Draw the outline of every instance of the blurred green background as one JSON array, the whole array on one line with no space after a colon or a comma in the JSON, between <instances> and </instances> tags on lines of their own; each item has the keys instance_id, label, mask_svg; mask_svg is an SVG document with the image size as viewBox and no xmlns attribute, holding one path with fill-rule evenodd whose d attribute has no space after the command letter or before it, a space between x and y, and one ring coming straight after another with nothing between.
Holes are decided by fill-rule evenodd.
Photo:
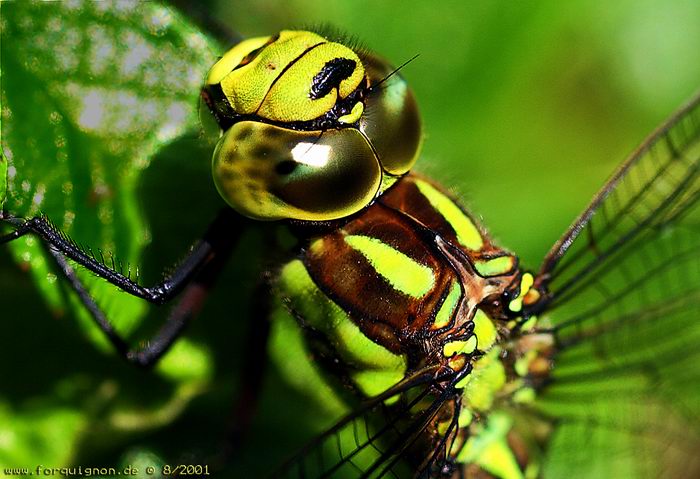
<instances>
[{"instance_id":1,"label":"blurred green background","mask_svg":"<svg viewBox=\"0 0 700 479\"><path fill-rule=\"evenodd\" d=\"M420 57L401 71L415 90L423 115L426 139L418 168L457 192L502 244L518 254L532 269L619 163L654 128L700 87L697 47L700 42L700 5L693 1L458 2L280 1L200 2L215 17L245 36L269 34L281 29L330 24L354 36L397 65L419 53ZM139 22L154 25L154 5L87 7L75 2L26 7L4 2L0 4L2 35L2 143L15 169L6 210L31 215L38 184L47 180L40 208L81 243L107 249L141 268L147 283L157 279L161 270L177 261L221 206L209 177L210 147L198 139L196 89L210 62L225 50L188 29L177 15L167 18L174 34L139 28ZM167 462L195 460L214 450L237 389L249 314L248 297L268 253L261 250L260 232L248 234L215 293L183 344L154 375L138 371L109 353L67 292L59 286L31 243L13 246L0 252L0 467L118 464L153 454ZM308 437L335 413L320 413L271 366L252 433L231 468L254 478ZM114 50L102 54L119 58L141 44L151 45L153 77L136 77L107 65L103 75L92 75L90 65L61 63L61 52L90 52L90 42L98 43L102 31ZM90 282L102 304L117 318L119 327L145 338L166 310L148 309L97 281ZM85 129L70 108L90 91L107 116L114 113L113 131ZM148 113L129 118L122 109ZM58 17L76 27L62 30ZM64 114L54 121L49 114L56 109ZM167 109L175 100L183 109ZM98 16L101 30L90 22Z\"/></svg>"}]
</instances>

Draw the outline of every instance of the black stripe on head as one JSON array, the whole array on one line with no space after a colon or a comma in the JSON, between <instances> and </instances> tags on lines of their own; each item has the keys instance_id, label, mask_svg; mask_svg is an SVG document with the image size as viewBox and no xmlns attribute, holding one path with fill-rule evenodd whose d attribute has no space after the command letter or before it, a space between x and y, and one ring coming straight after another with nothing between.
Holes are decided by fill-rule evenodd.
<instances>
[{"instance_id":1,"label":"black stripe on head","mask_svg":"<svg viewBox=\"0 0 700 479\"><path fill-rule=\"evenodd\" d=\"M331 90L338 87L341 82L351 76L356 67L356 61L345 58L336 58L327 62L321 70L313 79L309 97L315 100L323 97L328 94Z\"/></svg>"},{"instance_id":2,"label":"black stripe on head","mask_svg":"<svg viewBox=\"0 0 700 479\"><path fill-rule=\"evenodd\" d=\"M237 116L222 89L221 84L215 84L211 85L206 85L202 90L201 95L209 109L215 118L220 127L224 130L231 126Z\"/></svg>"}]
</instances>

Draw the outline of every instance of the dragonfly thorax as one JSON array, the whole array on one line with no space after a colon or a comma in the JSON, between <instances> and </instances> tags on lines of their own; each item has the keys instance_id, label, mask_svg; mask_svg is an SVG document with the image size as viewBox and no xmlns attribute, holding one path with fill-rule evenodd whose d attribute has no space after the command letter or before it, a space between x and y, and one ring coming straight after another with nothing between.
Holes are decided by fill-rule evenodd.
<instances>
[{"instance_id":1,"label":"dragonfly thorax","mask_svg":"<svg viewBox=\"0 0 700 479\"><path fill-rule=\"evenodd\" d=\"M501 344L508 341L516 313L510 309L514 300L526 294L522 286L527 284L516 257L494 245L486 233L437 185L421 177L410 175L402 179L371 206L339 228L310 239L300 255L282 268L278 282L278 293L292 315L305 326L312 355L340 367L337 376L362 399L378 395L418 370L433 368L436 376L435 389L427 396L434 399L441 389L464 390L463 409L451 401L435 418L419 443L430 449L439 440L449 422L462 415L487 414L495 397L504 385L509 374L501 359ZM458 440L466 443L466 423ZM470 383L475 374L478 378L476 390ZM461 447L451 448L455 458Z\"/></svg>"}]
</instances>

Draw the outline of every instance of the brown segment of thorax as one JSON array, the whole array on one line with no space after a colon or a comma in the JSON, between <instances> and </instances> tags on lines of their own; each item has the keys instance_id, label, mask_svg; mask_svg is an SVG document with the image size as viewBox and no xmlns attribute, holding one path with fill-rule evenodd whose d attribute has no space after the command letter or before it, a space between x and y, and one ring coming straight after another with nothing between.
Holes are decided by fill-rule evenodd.
<instances>
[{"instance_id":1,"label":"brown segment of thorax","mask_svg":"<svg viewBox=\"0 0 700 479\"><path fill-rule=\"evenodd\" d=\"M512 270L503 275L494 277L481 277L474 268L474 261L509 254L493 244L482 228L483 247L476 251L470 250L459 244L454 229L420 192L415 184L416 175L409 175L401 180L372 205L340 228L314 239L317 247L305 249L302 258L310 275L321 290L345 311L369 338L397 354L408 353L410 363L423 362L442 352L442 346L449 340L470 335L472 318L478 306L492 318L505 317L508 294L519 282L520 273L515 260ZM415 261L431 269L434 279L433 287L419 299L397 291L386 279L379 274L363 255L349 245L344 239L348 235L360 235L375 238L408 256ZM447 297L452 282L457 283L461 289L461 298L449 324L439 329L432 327L437 314ZM431 183L437 189L445 193L439 186Z\"/></svg>"}]
</instances>

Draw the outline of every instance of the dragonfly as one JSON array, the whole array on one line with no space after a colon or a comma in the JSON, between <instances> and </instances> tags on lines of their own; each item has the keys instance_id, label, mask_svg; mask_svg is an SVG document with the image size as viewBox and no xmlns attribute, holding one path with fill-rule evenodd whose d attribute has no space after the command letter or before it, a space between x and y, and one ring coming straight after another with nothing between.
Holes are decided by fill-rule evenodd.
<instances>
[{"instance_id":1,"label":"dragonfly","mask_svg":"<svg viewBox=\"0 0 700 479\"><path fill-rule=\"evenodd\" d=\"M339 477L430 476L560 477L560 471L583 467L583 477L597 477L599 467L639 476L693 477L696 436L683 426L694 421L692 397L682 386L693 377L693 329L684 327L697 311L697 224L698 100L692 100L646 141L618 171L548 254L538 272L521 269L516 256L493 243L484 229L438 183L409 172L421 146L420 121L410 90L398 71L375 56L306 32L283 32L276 36L251 39L228 52L211 70L202 96L224 132L213 158L216 187L235 210L254 218L280 220L280 201L259 200L268 188L265 170L253 179L238 172L256 166L245 163L254 153L235 158L240 147L270 159L275 174L285 176L320 168L322 180L338 171L328 153L352 151L351 181L334 182L328 191L321 181L313 191L323 197L321 212L283 205L282 214L303 210L290 227L303 247L279 269L275 291L289 314L307 333L304 345L347 390L364 399L360 406L290 460L282 470L291 475ZM32 234L51 245L51 257L117 350L130 360L150 366L179 335L202 290L208 288L236 237L239 217L226 210L170 278L158 288L143 288L103 256L77 246L45 217L19 218L7 212L3 218L12 230L2 238L7 243ZM319 124L313 118L261 118L233 106L237 88L256 81L228 81L243 66L275 63L275 47L286 43L298 47L287 62L297 64L299 52L324 44L334 55L309 71L320 95L353 78L356 84ZM81 266L132 294L161 302L181 291L184 296L150 348L131 350L116 332L76 271ZM363 111L385 114L375 103L402 93L403 110L374 132ZM390 121L399 121L401 145L383 145ZM281 145L303 159L300 163L274 156ZM306 201L306 189L291 186L291 198ZM639 460L640 452L663 454L660 462ZM688 332L659 338L660 323L670 332ZM335 202L347 190L352 204ZM367 158L396 160L374 165ZM596 452L612 460L595 463ZM381 312L383 321L365 319ZM263 94L274 108L274 95ZM389 297L388 308L376 303ZM598 361L581 362L581 355ZM386 318L404 322L398 327ZM336 141L355 142L338 147ZM367 143L370 151L357 152ZM370 193L357 194L369 185Z\"/></svg>"}]
</instances>

